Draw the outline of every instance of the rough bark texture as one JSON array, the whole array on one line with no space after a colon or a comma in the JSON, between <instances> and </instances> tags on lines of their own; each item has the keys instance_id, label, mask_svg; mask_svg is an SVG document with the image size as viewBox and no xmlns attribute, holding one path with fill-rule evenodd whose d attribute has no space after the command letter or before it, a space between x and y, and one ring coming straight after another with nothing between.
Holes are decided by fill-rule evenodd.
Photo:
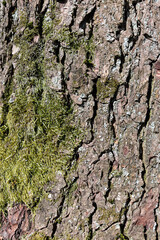
<instances>
[{"instance_id":1,"label":"rough bark texture","mask_svg":"<svg viewBox=\"0 0 160 240\"><path fill-rule=\"evenodd\" d=\"M27 50L34 47L38 53L34 58L39 60L38 65L43 64L42 88L36 96L41 100L48 91L52 91L53 95L57 93L66 100L66 105L73 108L74 121L82 133L80 138L73 146L65 167L59 167L54 174L54 179L44 184L42 197L36 199L35 217L31 220L31 212L25 208L26 203L30 209L35 205L33 200L31 204L28 199L13 197L4 209L8 209L8 218L2 213L0 234L3 240L12 239L20 239L25 235L27 239L47 239L45 236L55 239L67 240L71 239L78 240L114 240L118 239L141 240L160 240L160 208L159 203L160 177L160 77L154 67L160 56L160 2L155 0L59 0L55 2L51 0L0 0L0 118L2 141L10 134L10 129L15 122L8 117L13 111L11 106L16 100L20 88L28 88L25 95L35 92L40 76L30 72L22 80L24 87L20 87L17 75L23 75L23 69L27 71L27 61L24 62L24 66L19 70L22 60L21 56L25 50L21 44L27 42ZM24 131L33 133L37 131L32 121ZM10 179L11 191L18 191L15 181ZM21 200L23 205L14 205L15 198L20 204ZM34 75L35 82L27 85ZM17 35L20 40L21 45L17 40ZM65 152L69 151L65 145ZM4 187L0 186L3 193ZM36 64L33 68L38 68Z\"/></svg>"}]
</instances>

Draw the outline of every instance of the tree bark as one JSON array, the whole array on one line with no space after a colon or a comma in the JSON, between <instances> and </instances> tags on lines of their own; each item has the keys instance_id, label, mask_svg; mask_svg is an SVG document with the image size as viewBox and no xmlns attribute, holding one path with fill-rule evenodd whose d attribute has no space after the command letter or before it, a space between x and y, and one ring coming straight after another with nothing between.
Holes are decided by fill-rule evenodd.
<instances>
[{"instance_id":1,"label":"tree bark","mask_svg":"<svg viewBox=\"0 0 160 240\"><path fill-rule=\"evenodd\" d=\"M4 239L20 239L23 235L28 239L49 239L100 240L131 239L129 240L160 240L160 209L159 204L160 172L160 79L158 65L160 58L160 16L159 12L160 4L157 0L91 0L2 0L0 4L0 136L0 175L0 205L2 213L0 236ZM8 217L3 213L8 211Z\"/></svg>"}]
</instances>

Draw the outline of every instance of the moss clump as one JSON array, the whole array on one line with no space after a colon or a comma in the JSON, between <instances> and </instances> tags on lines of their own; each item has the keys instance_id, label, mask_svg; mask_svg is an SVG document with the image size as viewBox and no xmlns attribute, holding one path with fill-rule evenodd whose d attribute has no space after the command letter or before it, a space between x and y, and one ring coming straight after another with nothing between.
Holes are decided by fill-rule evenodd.
<instances>
[{"instance_id":1,"label":"moss clump","mask_svg":"<svg viewBox=\"0 0 160 240\"><path fill-rule=\"evenodd\" d=\"M4 6L5 8L7 4L7 2L5 0L3 0L2 3Z\"/></svg>"},{"instance_id":2,"label":"moss clump","mask_svg":"<svg viewBox=\"0 0 160 240\"><path fill-rule=\"evenodd\" d=\"M121 234L117 236L116 240L128 240L127 236L126 238L121 232Z\"/></svg>"},{"instance_id":3,"label":"moss clump","mask_svg":"<svg viewBox=\"0 0 160 240\"><path fill-rule=\"evenodd\" d=\"M105 100L107 98L113 97L115 93L116 92L119 85L119 83L116 79L112 78L108 78L108 77L104 79L98 79L97 84L97 95L99 100Z\"/></svg>"}]
</instances>

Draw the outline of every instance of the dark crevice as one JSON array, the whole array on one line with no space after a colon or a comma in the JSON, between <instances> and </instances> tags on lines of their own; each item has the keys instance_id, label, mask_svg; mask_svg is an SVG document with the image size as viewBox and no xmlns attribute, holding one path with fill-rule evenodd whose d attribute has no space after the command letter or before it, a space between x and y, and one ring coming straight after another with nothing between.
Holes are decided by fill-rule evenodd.
<instances>
[{"instance_id":1,"label":"dark crevice","mask_svg":"<svg viewBox=\"0 0 160 240\"><path fill-rule=\"evenodd\" d=\"M22 232L21 227L23 224L23 220L24 222L26 215L25 217L26 213L25 212L23 213L22 211L24 210L21 211L20 215L23 214L23 218L22 216L20 223L19 222L18 226L17 230L16 230L14 235L16 239L20 239L19 238Z\"/></svg>"},{"instance_id":2,"label":"dark crevice","mask_svg":"<svg viewBox=\"0 0 160 240\"><path fill-rule=\"evenodd\" d=\"M13 16L12 16L15 11L17 7L17 1L15 1L15 5L13 5L9 6L8 11L8 25L6 27L6 32L9 33L9 32L12 28L13 20Z\"/></svg>"},{"instance_id":3,"label":"dark crevice","mask_svg":"<svg viewBox=\"0 0 160 240\"><path fill-rule=\"evenodd\" d=\"M150 112L151 110L150 105L150 101L152 90L153 77L152 72L152 62L150 65L151 69L151 73L149 77L148 89L146 97L148 99L146 100L147 106L147 111L145 119L145 121L141 123L139 128L138 131L138 137L139 137L143 129L144 128L146 127L148 122L150 118Z\"/></svg>"},{"instance_id":4,"label":"dark crevice","mask_svg":"<svg viewBox=\"0 0 160 240\"><path fill-rule=\"evenodd\" d=\"M137 22L138 31L137 35L131 35L128 40L129 43L132 42L132 45L129 50L131 51L135 46L138 40L140 35L141 35L141 24L139 20ZM132 32L134 32L132 24L131 26Z\"/></svg>"},{"instance_id":5,"label":"dark crevice","mask_svg":"<svg viewBox=\"0 0 160 240\"><path fill-rule=\"evenodd\" d=\"M91 130L91 138L90 142L92 142L94 138L94 129L93 131L94 123L95 119L97 115L98 106L97 93L97 84L98 78L94 80L93 81L93 88L91 93L93 97L94 104L93 109L93 115L91 119L90 118Z\"/></svg>"},{"instance_id":6,"label":"dark crevice","mask_svg":"<svg viewBox=\"0 0 160 240\"><path fill-rule=\"evenodd\" d=\"M143 142L141 138L139 141L139 159L143 160Z\"/></svg>"},{"instance_id":7,"label":"dark crevice","mask_svg":"<svg viewBox=\"0 0 160 240\"><path fill-rule=\"evenodd\" d=\"M123 69L123 66L125 62L125 55L123 53L122 48L123 47L119 46L120 51L120 55L115 55L114 58L114 64L112 69L116 67L117 61L120 60L120 64L119 73L122 73Z\"/></svg>"},{"instance_id":8,"label":"dark crevice","mask_svg":"<svg viewBox=\"0 0 160 240\"><path fill-rule=\"evenodd\" d=\"M121 53L120 60L121 60L119 72L122 73L123 70L123 66L125 62L125 55L123 53L121 45L120 48Z\"/></svg>"},{"instance_id":9,"label":"dark crevice","mask_svg":"<svg viewBox=\"0 0 160 240\"><path fill-rule=\"evenodd\" d=\"M65 186L67 187L63 188L62 199L57 211L57 216L53 219L51 218L48 223L49 225L49 222L54 221L53 226L52 233L51 237L54 238L55 232L56 234L57 226L59 221L58 221L61 216L63 208L64 203L66 198L66 196L68 196L71 189L73 185L74 184L76 183L79 177L75 177L73 181L68 185L70 186ZM68 173L66 172L65 178L67 177Z\"/></svg>"},{"instance_id":10,"label":"dark crevice","mask_svg":"<svg viewBox=\"0 0 160 240\"><path fill-rule=\"evenodd\" d=\"M113 111L113 107L114 103L116 100L118 92L120 85L119 85L116 90L113 97L111 97L108 107L109 109L108 113L109 111L108 118L108 123L110 123L110 125L113 135L114 140L116 137L116 132L114 126L115 121L115 117ZM112 113L112 118L111 116Z\"/></svg>"},{"instance_id":11,"label":"dark crevice","mask_svg":"<svg viewBox=\"0 0 160 240\"><path fill-rule=\"evenodd\" d=\"M85 24L87 23L88 23L92 24L90 26L89 34L88 35L88 44L90 44L89 41L92 39L93 35L94 23L93 25L94 21L93 19L96 9L96 5L88 15L86 15L86 20ZM93 61L92 63L93 57L93 53L91 53L91 50L87 50L86 52L86 56L85 63L87 67L87 68L92 69L94 66ZM86 25L85 25L84 30L84 37L86 33L85 34Z\"/></svg>"},{"instance_id":12,"label":"dark crevice","mask_svg":"<svg viewBox=\"0 0 160 240\"><path fill-rule=\"evenodd\" d=\"M135 12L137 12L136 9L136 5L139 3L145 1L143 0L135 0L131 2L133 3L132 4L135 10Z\"/></svg>"},{"instance_id":13,"label":"dark crevice","mask_svg":"<svg viewBox=\"0 0 160 240\"><path fill-rule=\"evenodd\" d=\"M127 0L124 0L123 11L123 20L118 26L118 30L116 32L117 40L119 40L120 33L123 29L125 31L126 30L127 20L130 13L129 12L130 8L129 3Z\"/></svg>"},{"instance_id":14,"label":"dark crevice","mask_svg":"<svg viewBox=\"0 0 160 240\"><path fill-rule=\"evenodd\" d=\"M120 224L120 227L121 233L124 237L126 240L130 240L129 239L125 234L125 230L124 232L127 221L127 214L129 209L129 205L131 200L130 198L130 194L128 192L128 196L125 204L125 207L121 209L120 215L121 217L124 216L124 220L123 223Z\"/></svg>"},{"instance_id":15,"label":"dark crevice","mask_svg":"<svg viewBox=\"0 0 160 240\"><path fill-rule=\"evenodd\" d=\"M61 60L59 57L60 46L59 44L57 51L57 61L61 63L63 67L61 72L62 84L61 82L62 86L63 96L66 102L66 105L69 111L72 107L72 103L70 95L67 89L67 85L66 80L67 80L65 76L64 69L65 62L66 58L66 54L64 51L64 54Z\"/></svg>"},{"instance_id":16,"label":"dark crevice","mask_svg":"<svg viewBox=\"0 0 160 240\"><path fill-rule=\"evenodd\" d=\"M125 91L124 95L127 96L127 90L128 90L131 77L131 70L130 68L127 76L126 81L124 85L125 85Z\"/></svg>"},{"instance_id":17,"label":"dark crevice","mask_svg":"<svg viewBox=\"0 0 160 240\"><path fill-rule=\"evenodd\" d=\"M62 4L65 4L69 1L67 0L58 0L56 1Z\"/></svg>"},{"instance_id":18,"label":"dark crevice","mask_svg":"<svg viewBox=\"0 0 160 240\"><path fill-rule=\"evenodd\" d=\"M152 38L152 36L147 34L146 32L145 34L143 34L145 38L151 40Z\"/></svg>"},{"instance_id":19,"label":"dark crevice","mask_svg":"<svg viewBox=\"0 0 160 240\"><path fill-rule=\"evenodd\" d=\"M93 162L92 161L92 165L96 165L100 160L100 158L105 154L109 152L107 150L103 150L105 151L101 152L97 159ZM103 175L103 170L102 170L100 179L102 179ZM90 170L87 175L88 177L92 171L93 170ZM93 166L93 168L94 168L94 167Z\"/></svg>"},{"instance_id":20,"label":"dark crevice","mask_svg":"<svg viewBox=\"0 0 160 240\"><path fill-rule=\"evenodd\" d=\"M37 13L39 14L41 11L43 7L44 1L45 0L39 0L39 2L37 6Z\"/></svg>"},{"instance_id":21,"label":"dark crevice","mask_svg":"<svg viewBox=\"0 0 160 240\"><path fill-rule=\"evenodd\" d=\"M107 179L108 177L108 188L104 196L105 200L105 205L107 202L107 201L109 194L111 190L111 186L112 178L111 179L110 175L113 169L113 162L115 161L114 152L113 154L112 148L110 151L112 154L114 158L114 161L112 162L113 161L109 161L109 169Z\"/></svg>"},{"instance_id":22,"label":"dark crevice","mask_svg":"<svg viewBox=\"0 0 160 240\"><path fill-rule=\"evenodd\" d=\"M39 34L42 39L43 31L43 23L44 17L46 13L48 7L48 3L46 6L44 10L43 9L43 13L42 10L44 4L44 0L40 0L38 6L37 4L36 19L38 27Z\"/></svg>"},{"instance_id":23,"label":"dark crevice","mask_svg":"<svg viewBox=\"0 0 160 240\"><path fill-rule=\"evenodd\" d=\"M96 10L96 6L91 10L92 11L85 15L85 16L81 22L80 21L79 28L80 28L84 30L84 36L85 34L86 24L91 22L93 26L93 20L94 14Z\"/></svg>"},{"instance_id":24,"label":"dark crevice","mask_svg":"<svg viewBox=\"0 0 160 240\"><path fill-rule=\"evenodd\" d=\"M143 183L142 187L143 189L142 193L140 197L141 200L141 202L146 192L145 188L146 186L145 178L146 174L146 169L145 165L143 161L143 143L142 139L139 139L139 159L140 159L142 163L142 167L141 176Z\"/></svg>"},{"instance_id":25,"label":"dark crevice","mask_svg":"<svg viewBox=\"0 0 160 240\"><path fill-rule=\"evenodd\" d=\"M53 43L54 55L55 53L57 63L61 62L60 61L59 56L60 46L60 42L58 40L54 40ZM64 63L65 62L61 63L64 64Z\"/></svg>"},{"instance_id":26,"label":"dark crevice","mask_svg":"<svg viewBox=\"0 0 160 240\"><path fill-rule=\"evenodd\" d=\"M151 110L150 105L150 101L152 93L152 85L153 81L152 68L153 62L150 63L151 72L149 78L148 87L147 96L146 94L147 100L146 99L147 106L147 110L145 120L146 121L142 122L138 130L137 137L138 140L139 138L139 159L141 160L142 164L142 168L141 177L143 181L143 187L142 185L143 191L141 195L140 200L142 201L143 198L146 192L145 188L146 186L145 180L146 172L146 168L143 157L143 140L141 135L144 134L143 131L146 127L150 118L150 114Z\"/></svg>"},{"instance_id":27,"label":"dark crevice","mask_svg":"<svg viewBox=\"0 0 160 240\"><path fill-rule=\"evenodd\" d=\"M74 168L75 168L78 161L79 157L78 149L82 146L83 142L82 140L79 144L74 150L72 158L71 158L69 163L68 166L68 167L65 173L65 176L66 178L69 173L74 163Z\"/></svg>"},{"instance_id":28,"label":"dark crevice","mask_svg":"<svg viewBox=\"0 0 160 240\"><path fill-rule=\"evenodd\" d=\"M72 20L69 26L69 30L72 34L72 27L74 24L76 17L77 13L78 5L75 5L74 9L73 10L72 16Z\"/></svg>"},{"instance_id":29,"label":"dark crevice","mask_svg":"<svg viewBox=\"0 0 160 240\"><path fill-rule=\"evenodd\" d=\"M93 237L92 220L93 216L95 213L97 209L97 206L96 201L95 203L93 200L92 205L94 208L94 210L90 215L88 219L89 231L88 235L86 239L87 240L91 240Z\"/></svg>"},{"instance_id":30,"label":"dark crevice","mask_svg":"<svg viewBox=\"0 0 160 240\"><path fill-rule=\"evenodd\" d=\"M102 232L106 231L105 232L114 225L118 223L118 221L116 221L114 222L108 226L104 229L103 228Z\"/></svg>"},{"instance_id":31,"label":"dark crevice","mask_svg":"<svg viewBox=\"0 0 160 240\"><path fill-rule=\"evenodd\" d=\"M53 219L54 223L53 224L52 233L51 237L53 238L55 233L57 229L58 219L60 218L62 211L65 199L65 196L63 195L61 202L57 210L57 216Z\"/></svg>"},{"instance_id":32,"label":"dark crevice","mask_svg":"<svg viewBox=\"0 0 160 240\"><path fill-rule=\"evenodd\" d=\"M148 227L144 226L144 239L147 240L147 228Z\"/></svg>"}]
</instances>

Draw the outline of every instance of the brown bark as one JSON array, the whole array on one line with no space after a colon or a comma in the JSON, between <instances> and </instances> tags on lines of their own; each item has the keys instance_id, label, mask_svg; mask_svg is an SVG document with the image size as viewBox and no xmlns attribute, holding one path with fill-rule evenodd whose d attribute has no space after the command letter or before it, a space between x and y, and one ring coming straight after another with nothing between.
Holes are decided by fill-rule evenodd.
<instances>
[{"instance_id":1,"label":"brown bark","mask_svg":"<svg viewBox=\"0 0 160 240\"><path fill-rule=\"evenodd\" d=\"M15 231L6 238L4 230L9 234L6 222L3 217L1 234L4 239L18 239L25 233L43 232L47 236L57 239L113 240L118 239L143 240L160 240L160 209L159 205L160 173L160 79L157 66L160 59L160 16L159 12L160 4L157 0L116 0L69 0L53 2L48 0L25 1L21 0L7 1L0 2L0 100L0 121L2 127L7 120L8 102L13 100L19 85L14 79L18 68L16 56L21 49L16 44L14 39L19 34L20 38L24 33L25 29L31 27L21 23L26 13L27 24L31 23L38 28L30 40L30 45L39 44L39 51L43 50L43 57L46 61L44 67L46 84L50 90L62 94L68 106L72 105L76 123L83 131L83 138L75 148L68 167L64 175L58 170L54 181L44 185L46 196L40 200L32 226L32 230L19 231L19 235ZM76 162L76 168L72 167ZM43 46L38 43L43 42Z\"/></svg>"}]
</instances>

